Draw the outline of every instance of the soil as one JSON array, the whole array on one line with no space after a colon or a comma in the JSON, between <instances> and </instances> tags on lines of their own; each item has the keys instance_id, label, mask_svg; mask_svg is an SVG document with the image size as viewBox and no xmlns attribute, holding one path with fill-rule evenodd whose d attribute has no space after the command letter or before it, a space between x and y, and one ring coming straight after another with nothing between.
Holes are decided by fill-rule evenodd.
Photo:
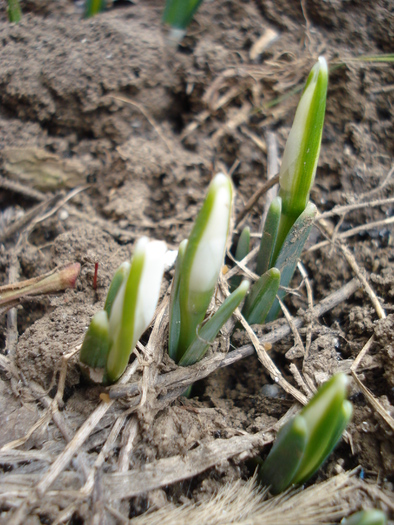
<instances>
[{"instance_id":1,"label":"soil","mask_svg":"<svg viewBox=\"0 0 394 525\"><path fill-rule=\"evenodd\" d=\"M394 476L393 428L394 406L394 275L392 201L371 207L370 201L392 198L394 177L390 178L394 148L394 70L391 62L361 61L357 57L391 52L394 35L394 7L392 1L334 0L216 0L203 3L179 48L171 49L161 22L162 0L115 2L111 10L84 21L77 3L70 1L21 0L23 19L18 25L7 23L4 0L0 5L0 194L1 218L0 273L2 283L35 277L67 263L80 262L81 271L75 288L60 294L26 299L18 306L16 327L4 313L0 319L2 352L15 374L0 361L0 446L22 439L0 450L0 523L122 523L120 518L106 509L97 490L99 477L116 472L137 471L158 460L179 456L216 440L269 431L296 401L279 387L254 355L217 371L195 384L191 399L182 398L137 412L139 426L125 465L120 469L128 427L119 430L97 471L95 489L84 498L70 495L79 491L89 473L120 416L128 407L128 397L115 402L80 447L77 458L62 468L69 479L68 493L56 498L48 491L33 505L21 488L30 475L37 485L64 450L67 439L54 414L58 409L71 439L105 396L103 388L90 385L81 375L76 354L68 360L65 384L57 410L47 411L58 390L64 357L80 343L93 314L101 308L114 270L132 254L134 240L142 235L165 240L172 250L187 236L214 172L231 171L236 193L236 214L267 178L267 143L270 132L282 154L305 77L319 55L325 55L331 67L325 127L318 170L311 198L323 213L338 205L365 204L343 216L328 216L325 226L341 233L359 226L360 232L343 240L388 316L382 318L363 287L312 323L312 331L300 330L304 342L312 337L308 356L303 364L291 335L274 345L270 354L286 379L299 390L291 363L318 385L338 370L350 371L351 365L372 335L373 343L358 367L357 376L386 414L385 420L355 380L351 388L354 416L345 439L310 484L318 483L359 465L363 483L380 491L381 499L354 494L355 502L383 507L391 517ZM194 475L123 500L113 507L127 519L153 508L203 500L231 481L250 479L256 464L245 459L267 454L268 448L260 446L241 458L230 458ZM313 247L328 237L321 225L314 228L302 259L316 304L355 278L355 270L337 246ZM292 315L304 315L309 306L304 285L297 295L290 294L286 303ZM42 201L49 216L33 224L42 211L11 235L12 221L26 216ZM263 195L246 220L256 232L267 200ZM253 45L270 28L277 36L261 53L253 53ZM58 209L54 206L77 186L83 189ZM175 368L166 356L157 366L162 373ZM97 290L93 286L95 262L98 266ZM163 287L164 297L172 274L168 272Z\"/></svg>"}]
</instances>

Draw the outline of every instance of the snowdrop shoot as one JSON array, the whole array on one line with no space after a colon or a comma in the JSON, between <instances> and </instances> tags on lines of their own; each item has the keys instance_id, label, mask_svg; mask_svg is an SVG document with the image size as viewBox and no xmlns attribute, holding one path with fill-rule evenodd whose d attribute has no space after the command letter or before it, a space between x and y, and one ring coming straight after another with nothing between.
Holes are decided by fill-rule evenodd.
<instances>
[{"instance_id":1,"label":"snowdrop shoot","mask_svg":"<svg viewBox=\"0 0 394 525\"><path fill-rule=\"evenodd\" d=\"M113 303L111 315L109 319L110 342L111 346L107 363L107 375L109 382L114 382L121 376L127 365L131 353L137 342L152 320L159 297L160 287L164 269L164 255L166 251L166 243L159 241L150 241L145 237L137 241L128 278L123 282Z\"/></svg>"},{"instance_id":2,"label":"snowdrop shoot","mask_svg":"<svg viewBox=\"0 0 394 525\"><path fill-rule=\"evenodd\" d=\"M230 178L222 173L218 173L210 184L206 198L196 220L188 241L183 243L180 248L174 279L171 301L169 345L169 354L177 363L196 337L198 328L203 320L212 297L221 268L223 263L230 223L233 190Z\"/></svg>"},{"instance_id":3,"label":"snowdrop shoot","mask_svg":"<svg viewBox=\"0 0 394 525\"><path fill-rule=\"evenodd\" d=\"M340 373L335 375L322 386L300 413L281 428L270 452L261 469L259 476L261 483L270 487L272 494L278 494L294 484L300 484L308 480L320 467L332 451L340 439L352 415L352 405L347 399L348 379L345 374Z\"/></svg>"}]
</instances>

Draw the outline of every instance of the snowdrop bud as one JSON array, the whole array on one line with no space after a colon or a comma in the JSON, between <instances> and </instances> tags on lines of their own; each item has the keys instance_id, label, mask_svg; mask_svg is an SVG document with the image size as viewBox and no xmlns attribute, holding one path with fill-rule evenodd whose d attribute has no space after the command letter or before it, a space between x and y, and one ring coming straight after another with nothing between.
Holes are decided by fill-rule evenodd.
<instances>
[{"instance_id":1,"label":"snowdrop bud","mask_svg":"<svg viewBox=\"0 0 394 525\"><path fill-rule=\"evenodd\" d=\"M121 285L112 306L111 315L109 321L109 330L111 341L111 346L107 362L107 380L112 383L119 378L126 368L130 355L138 340L151 322L158 302L161 282L164 270L164 257L166 250L165 242L158 241L150 241L145 237L139 240L136 245L128 277Z\"/></svg>"},{"instance_id":2,"label":"snowdrop bud","mask_svg":"<svg viewBox=\"0 0 394 525\"><path fill-rule=\"evenodd\" d=\"M196 335L196 329L203 319L212 297L223 262L230 222L232 199L232 184L230 178L222 173L215 176L210 185L207 196L195 222L193 229L189 238L181 270L181 276L179 296L181 319L181 326L179 342L179 350L182 355Z\"/></svg>"},{"instance_id":3,"label":"snowdrop bud","mask_svg":"<svg viewBox=\"0 0 394 525\"><path fill-rule=\"evenodd\" d=\"M325 111L328 80L328 67L324 57L320 57L312 69L306 83L286 145L280 171L280 191L279 195L282 199L283 213L296 219L304 209L309 199L310 189L313 183L319 157Z\"/></svg>"}]
</instances>

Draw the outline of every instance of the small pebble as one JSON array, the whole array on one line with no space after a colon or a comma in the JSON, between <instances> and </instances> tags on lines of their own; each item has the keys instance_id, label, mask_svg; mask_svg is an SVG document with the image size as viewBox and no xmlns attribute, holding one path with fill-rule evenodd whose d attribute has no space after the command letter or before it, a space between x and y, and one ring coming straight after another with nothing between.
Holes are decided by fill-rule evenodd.
<instances>
[{"instance_id":1,"label":"small pebble","mask_svg":"<svg viewBox=\"0 0 394 525\"><path fill-rule=\"evenodd\" d=\"M61 211L60 209L58 216L59 220L64 221L68 219L69 215L69 214L66 210L62 209Z\"/></svg>"},{"instance_id":2,"label":"small pebble","mask_svg":"<svg viewBox=\"0 0 394 525\"><path fill-rule=\"evenodd\" d=\"M267 397L275 398L279 397L280 389L279 385L274 384L270 385L271 384L265 384L261 389L261 394L262 394Z\"/></svg>"}]
</instances>

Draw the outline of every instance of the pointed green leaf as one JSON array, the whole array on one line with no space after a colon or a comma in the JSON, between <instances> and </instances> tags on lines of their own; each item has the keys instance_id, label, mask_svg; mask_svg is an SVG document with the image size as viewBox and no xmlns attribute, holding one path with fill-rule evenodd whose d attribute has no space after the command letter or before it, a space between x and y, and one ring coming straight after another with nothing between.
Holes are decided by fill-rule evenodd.
<instances>
[{"instance_id":1,"label":"pointed green leaf","mask_svg":"<svg viewBox=\"0 0 394 525\"><path fill-rule=\"evenodd\" d=\"M241 261L248 255L250 247L250 229L247 225L242 231L238 241L235 256L235 261ZM230 286L230 290L233 291L239 286L242 280L242 275L236 275L231 279Z\"/></svg>"},{"instance_id":2,"label":"pointed green leaf","mask_svg":"<svg viewBox=\"0 0 394 525\"><path fill-rule=\"evenodd\" d=\"M180 366L189 366L201 360L204 356L209 346L214 340L222 327L228 320L244 298L248 290L250 285L249 281L244 280L238 288L228 297L226 299L215 313L199 330L197 336L178 362Z\"/></svg>"},{"instance_id":3,"label":"pointed green leaf","mask_svg":"<svg viewBox=\"0 0 394 525\"><path fill-rule=\"evenodd\" d=\"M309 202L306 208L296 221L288 234L276 260L275 265L279 270L281 274L280 287L288 287L292 278L299 259L305 244L310 234L317 211L316 206ZM279 302L276 298L266 320L268 322L275 320L280 310ZM279 290L278 295L282 300L286 292L285 290Z\"/></svg>"},{"instance_id":4,"label":"pointed green leaf","mask_svg":"<svg viewBox=\"0 0 394 525\"><path fill-rule=\"evenodd\" d=\"M259 275L263 275L268 269L272 267L272 262L277 235L281 216L282 202L280 197L275 197L271 203L269 209L264 226L263 234L260 245L259 251L257 257L256 273Z\"/></svg>"},{"instance_id":5,"label":"pointed green leaf","mask_svg":"<svg viewBox=\"0 0 394 525\"><path fill-rule=\"evenodd\" d=\"M175 271L172 283L170 300L169 315L169 333L168 352L170 357L177 363L179 359L177 355L180 332L181 317L180 312L179 295L180 281L184 257L188 241L184 239L181 243L178 250L178 254L175 267Z\"/></svg>"},{"instance_id":6,"label":"pointed green leaf","mask_svg":"<svg viewBox=\"0 0 394 525\"><path fill-rule=\"evenodd\" d=\"M249 324L263 324L267 315L270 310L278 292L281 275L277 268L271 268L254 284L245 302L242 312L243 315Z\"/></svg>"},{"instance_id":7,"label":"pointed green leaf","mask_svg":"<svg viewBox=\"0 0 394 525\"><path fill-rule=\"evenodd\" d=\"M299 416L297 416L281 428L279 432L272 448L259 473L259 480L264 486L269 486L272 494L277 494L287 489L293 482L294 477L304 456L307 440L307 429L305 419Z\"/></svg>"},{"instance_id":8,"label":"pointed green leaf","mask_svg":"<svg viewBox=\"0 0 394 525\"><path fill-rule=\"evenodd\" d=\"M110 317L113 303L120 288L124 281L128 276L131 267L130 263L127 261L120 265L120 266L116 271L112 280L107 294L106 301L103 309L107 312L108 318Z\"/></svg>"},{"instance_id":9,"label":"pointed green leaf","mask_svg":"<svg viewBox=\"0 0 394 525\"><path fill-rule=\"evenodd\" d=\"M92 319L84 338L80 352L80 362L92 368L105 368L109 350L109 323L107 314L104 310L96 313Z\"/></svg>"}]
</instances>

